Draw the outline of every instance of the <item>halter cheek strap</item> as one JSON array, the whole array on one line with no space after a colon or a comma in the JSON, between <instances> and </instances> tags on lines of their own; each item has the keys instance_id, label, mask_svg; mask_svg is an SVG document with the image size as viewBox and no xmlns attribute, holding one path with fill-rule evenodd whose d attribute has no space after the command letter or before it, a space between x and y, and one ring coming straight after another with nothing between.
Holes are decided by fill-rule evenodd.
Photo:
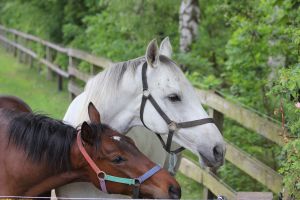
<instances>
[{"instance_id":1,"label":"halter cheek strap","mask_svg":"<svg viewBox=\"0 0 300 200\"><path fill-rule=\"evenodd\" d=\"M80 152L81 152L85 159L96 174L99 180L100 190L101 190L106 193L107 193L106 182L105 184L106 179L108 181L120 183L134 186L133 193L133 198L138 198L139 196L139 189L140 185L152 176L158 172L161 168L159 165L154 166L154 167L149 170L144 174L138 177L133 179L131 178L125 178L109 175L107 174L103 171L98 168L98 167L89 155L85 149L82 143L81 138L81 134L80 131L77 135L77 144L79 148Z\"/></svg>"}]
</instances>

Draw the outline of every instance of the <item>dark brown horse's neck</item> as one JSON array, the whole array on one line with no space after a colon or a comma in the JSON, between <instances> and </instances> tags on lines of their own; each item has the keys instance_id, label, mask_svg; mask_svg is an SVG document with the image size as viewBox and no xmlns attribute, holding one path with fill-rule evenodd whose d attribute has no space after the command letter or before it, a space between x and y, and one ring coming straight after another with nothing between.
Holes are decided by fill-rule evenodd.
<instances>
[{"instance_id":1,"label":"dark brown horse's neck","mask_svg":"<svg viewBox=\"0 0 300 200\"><path fill-rule=\"evenodd\" d=\"M83 170L71 170L73 171L63 172L62 173L52 176L48 177L38 184L30 188L24 195L27 196L37 196L41 194L51 190L51 189L59 187L72 182L79 181L86 181L85 176L86 178L85 171Z\"/></svg>"},{"instance_id":2,"label":"dark brown horse's neck","mask_svg":"<svg viewBox=\"0 0 300 200\"><path fill-rule=\"evenodd\" d=\"M32 110L29 106L28 104L27 104L21 99L15 96L10 96L0 95L0 108L4 108L13 110L23 112L32 112Z\"/></svg>"},{"instance_id":3,"label":"dark brown horse's neck","mask_svg":"<svg viewBox=\"0 0 300 200\"><path fill-rule=\"evenodd\" d=\"M48 175L46 178L39 182L35 185L31 186L30 187L23 195L28 196L37 196L54 188L56 188L67 184L70 183L78 181L81 182L87 182L88 180L87 168L87 164L84 160L83 156L82 156L76 143L75 139L73 143L71 146L71 153L70 157L71 163L71 170L67 171L55 172L56 171L50 172L53 170L45 169L45 170Z\"/></svg>"},{"instance_id":4,"label":"dark brown horse's neck","mask_svg":"<svg viewBox=\"0 0 300 200\"><path fill-rule=\"evenodd\" d=\"M63 172L55 173L53 173L52 177L51 175L45 179L29 189L25 194L27 196L36 196L43 193L51 190L51 189L59 187L72 182L84 182L88 181L88 175L86 170L87 164L84 160L83 156L82 156L76 143L75 139L74 142L71 146L71 153L70 157L71 161L71 170Z\"/></svg>"}]
</instances>

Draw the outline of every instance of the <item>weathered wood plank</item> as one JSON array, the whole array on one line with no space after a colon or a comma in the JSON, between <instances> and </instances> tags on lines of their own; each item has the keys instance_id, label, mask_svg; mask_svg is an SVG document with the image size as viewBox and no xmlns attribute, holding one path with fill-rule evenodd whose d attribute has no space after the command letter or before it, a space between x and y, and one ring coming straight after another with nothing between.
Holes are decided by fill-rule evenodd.
<instances>
[{"instance_id":1,"label":"weathered wood plank","mask_svg":"<svg viewBox=\"0 0 300 200\"><path fill-rule=\"evenodd\" d=\"M61 53L67 53L68 51L68 49L60 46L60 45L55 44L50 42L37 37L29 34L18 31L14 29L9 29L2 26L0 26L0 29L3 30L4 30L20 37L28 40L43 44L45 46L47 46Z\"/></svg>"},{"instance_id":2,"label":"weathered wood plank","mask_svg":"<svg viewBox=\"0 0 300 200\"><path fill-rule=\"evenodd\" d=\"M80 50L74 49L68 49L68 55L85 61L95 65L96 66L104 68L109 68L112 62L109 60L108 59L92 55Z\"/></svg>"},{"instance_id":3,"label":"weathered wood plank","mask_svg":"<svg viewBox=\"0 0 300 200\"><path fill-rule=\"evenodd\" d=\"M282 131L281 127L277 124L268 120L268 119L262 117L257 114L242 107L238 105L234 104L214 93L209 91L197 90L198 97L202 103L207 105L223 113L228 117L238 122L243 126L260 134L270 140L282 146L284 142L282 135L281 137Z\"/></svg>"},{"instance_id":4,"label":"weathered wood plank","mask_svg":"<svg viewBox=\"0 0 300 200\"><path fill-rule=\"evenodd\" d=\"M41 43L46 46L51 48L61 53L67 54L68 50L67 48L62 47L59 45L43 40L42 39Z\"/></svg>"},{"instance_id":5,"label":"weathered wood plank","mask_svg":"<svg viewBox=\"0 0 300 200\"><path fill-rule=\"evenodd\" d=\"M75 94L75 96L77 96L81 93L83 92L83 88L82 88L78 86L72 81L70 80L68 84L68 90L71 94Z\"/></svg>"},{"instance_id":6,"label":"weathered wood plank","mask_svg":"<svg viewBox=\"0 0 300 200\"><path fill-rule=\"evenodd\" d=\"M201 183L208 188L216 195L220 195L224 196L228 199L232 200L236 199L236 192L235 192L230 188L224 184L220 182L220 180L212 174L203 169L191 161L186 158L182 157L179 167L179 171L182 173L186 176L200 183Z\"/></svg>"},{"instance_id":7,"label":"weathered wood plank","mask_svg":"<svg viewBox=\"0 0 300 200\"><path fill-rule=\"evenodd\" d=\"M40 59L38 59L41 63L46 65L46 66L50 68L58 74L65 78L68 78L69 76L69 74L65 71L59 68L60 67L42 58Z\"/></svg>"},{"instance_id":8,"label":"weathered wood plank","mask_svg":"<svg viewBox=\"0 0 300 200\"><path fill-rule=\"evenodd\" d=\"M8 44L18 49L31 56L35 58L37 58L37 57L36 53L31 50L24 47L6 38L2 36L0 36L0 40L3 41Z\"/></svg>"},{"instance_id":9,"label":"weathered wood plank","mask_svg":"<svg viewBox=\"0 0 300 200\"><path fill-rule=\"evenodd\" d=\"M252 177L264 185L275 193L278 193L282 191L282 189L283 177L271 168L260 161L252 157L248 154L242 150L227 141L226 144L226 151L225 158L233 164Z\"/></svg>"},{"instance_id":10,"label":"weathered wood plank","mask_svg":"<svg viewBox=\"0 0 300 200\"><path fill-rule=\"evenodd\" d=\"M238 192L237 195L237 200L272 200L273 198L273 194L270 192Z\"/></svg>"},{"instance_id":11,"label":"weathered wood plank","mask_svg":"<svg viewBox=\"0 0 300 200\"><path fill-rule=\"evenodd\" d=\"M68 73L73 76L85 82L86 82L93 76L91 76L88 74L80 71L74 67L69 66L68 69Z\"/></svg>"},{"instance_id":12,"label":"weathered wood plank","mask_svg":"<svg viewBox=\"0 0 300 200\"><path fill-rule=\"evenodd\" d=\"M210 108L208 112L210 117L212 117L213 118L216 125L222 134L224 121L224 117L223 113L220 112L211 108ZM210 199L216 199L216 197L208 188L204 188L203 191L203 197L205 200ZM218 168L210 168L209 171L217 176L218 176L217 169Z\"/></svg>"},{"instance_id":13,"label":"weathered wood plank","mask_svg":"<svg viewBox=\"0 0 300 200\"><path fill-rule=\"evenodd\" d=\"M11 41L7 39L2 36L0 36L0 40L4 41L8 43L21 51L27 54L36 59L36 60L50 68L58 74L66 78L68 78L69 74L65 71L61 69L56 65L50 62L43 58L39 58L36 53L31 50L26 48L21 45L17 44L16 43Z\"/></svg>"}]
</instances>

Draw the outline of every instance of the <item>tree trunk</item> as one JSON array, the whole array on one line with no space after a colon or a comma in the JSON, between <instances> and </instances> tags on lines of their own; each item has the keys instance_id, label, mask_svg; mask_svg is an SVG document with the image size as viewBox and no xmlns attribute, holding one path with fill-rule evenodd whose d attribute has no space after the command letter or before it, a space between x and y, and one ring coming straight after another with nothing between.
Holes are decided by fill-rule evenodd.
<instances>
[{"instance_id":1,"label":"tree trunk","mask_svg":"<svg viewBox=\"0 0 300 200\"><path fill-rule=\"evenodd\" d=\"M190 49L189 48L191 44L198 34L198 27L199 23L200 11L198 0L182 0L181 3L179 14L179 21L180 41L180 51L184 53L189 51Z\"/></svg>"}]
</instances>

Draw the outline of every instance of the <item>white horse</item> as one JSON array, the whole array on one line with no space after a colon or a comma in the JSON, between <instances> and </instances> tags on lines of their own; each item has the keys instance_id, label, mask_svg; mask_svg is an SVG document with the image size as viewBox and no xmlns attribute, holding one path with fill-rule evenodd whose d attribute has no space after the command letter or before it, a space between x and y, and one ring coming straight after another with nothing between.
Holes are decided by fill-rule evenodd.
<instances>
[{"instance_id":1,"label":"white horse","mask_svg":"<svg viewBox=\"0 0 300 200\"><path fill-rule=\"evenodd\" d=\"M70 105L64 118L65 122L70 124L76 126L85 121L89 120L87 109L89 101L93 102L97 109L102 113L102 121L121 133L125 133L131 128L137 126L143 126L140 116L140 108L143 94L142 77L142 66L146 62L148 66L146 73L149 91L160 107L167 116L176 122L181 122L205 118L209 117L201 105L193 88L180 69L171 58L172 48L168 38L165 38L162 42L159 49L156 40L151 41L148 45L145 56L131 60L114 64L109 68L89 80L85 88L84 92L75 98ZM211 123L180 129L174 134L173 140L180 145L191 151L202 159L204 163L210 166L218 166L223 163L225 151L225 145L221 134L215 124ZM169 127L153 105L147 102L143 114L143 120L146 126L151 130L162 135L167 135L169 131ZM57 196L66 197L99 197L99 192L87 183L76 183L56 189ZM149 149L150 141L143 135L144 139L142 149ZM155 155L155 149L150 148L149 157ZM160 148L159 154L164 154ZM137 132L134 137L139 136ZM107 197L102 194L101 197Z\"/></svg>"}]
</instances>

